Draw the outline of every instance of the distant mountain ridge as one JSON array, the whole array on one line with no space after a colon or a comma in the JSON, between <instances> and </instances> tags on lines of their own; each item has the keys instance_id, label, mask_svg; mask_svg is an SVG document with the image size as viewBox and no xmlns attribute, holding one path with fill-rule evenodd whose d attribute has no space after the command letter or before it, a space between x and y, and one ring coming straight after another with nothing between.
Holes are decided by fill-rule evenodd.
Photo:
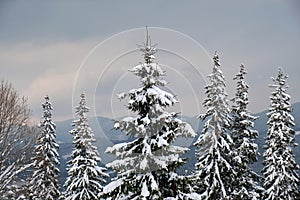
<instances>
[{"instance_id":1,"label":"distant mountain ridge","mask_svg":"<svg viewBox=\"0 0 300 200\"><path fill-rule=\"evenodd\" d=\"M114 125L114 121L111 119L103 117L92 117L88 119L91 127L94 132L96 140L96 145L101 157L104 164L113 160L115 157L112 155L104 153L105 149L110 146L114 144L131 140L125 133L113 129ZM72 146L73 136L69 132L73 128L71 124L73 120L73 119L63 121L59 122L56 122L57 128L57 139L60 145L59 151L61 164L60 168L62 174L62 178L66 177L66 163L70 156L72 151L73 145ZM256 141L259 147L260 154L258 162L253 165L254 170L259 173L262 168L263 153L264 139L266 135L267 129L267 110L253 115L260 117L255 121L255 128L259 133L259 137L257 141ZM183 156L190 158L188 162L181 171L187 169L190 173L193 169L195 161L193 141L184 139L180 139L175 143L185 146L189 146L191 150ZM204 123L195 117L190 117L182 116L181 119L191 124L195 131L199 134L201 133ZM293 110L292 114L295 120L295 124L296 124L294 128L297 133L300 133L300 102L292 105ZM294 150L296 158L297 163L300 164L300 134L296 134L296 141L299 145Z\"/></svg>"}]
</instances>

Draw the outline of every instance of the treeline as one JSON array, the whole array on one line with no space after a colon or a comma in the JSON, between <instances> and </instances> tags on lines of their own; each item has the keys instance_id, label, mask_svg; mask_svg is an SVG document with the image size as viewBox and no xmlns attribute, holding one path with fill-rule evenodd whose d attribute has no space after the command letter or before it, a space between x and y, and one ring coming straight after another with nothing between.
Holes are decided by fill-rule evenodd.
<instances>
[{"instance_id":1,"label":"treeline","mask_svg":"<svg viewBox=\"0 0 300 200\"><path fill-rule=\"evenodd\" d=\"M208 77L208 83L205 87L205 99L202 105L207 109L204 114L199 115L200 119L205 120L205 124L201 133L197 134L189 124L178 118L177 113L167 111L168 107L178 102L174 95L163 89L167 83L163 78L166 74L154 60L154 55L157 51L156 46L152 46L147 35L146 43L139 46L145 61L129 70L138 77L141 83L140 87L118 95L120 99L129 99L126 108L135 113L135 117L127 117L115 122L114 128L122 131L133 138L131 141L117 144L106 149L106 153L113 154L118 158L104 167L100 167L101 159L94 144L95 140L94 134L89 125L87 116L89 109L86 104L85 94L81 94L79 103L75 112L77 117L72 124L73 128L70 132L73 136L73 151L67 167L68 176L62 188L58 185L59 169L58 149L59 145L56 140L56 126L52 120L52 106L47 95L42 105L43 113L38 129L32 129L27 124L29 114L25 98L21 100L9 84L2 81L1 98L9 93L4 100L0 99L1 112L0 121L0 143L1 147L0 168L0 194L3 199L68 199L72 200L97 199L125 200L144 199L167 199L215 200L224 199L300 199L299 188L299 167L295 161L294 149L295 143L294 119L291 113L290 97L287 92L286 76L280 67L277 74L273 79L270 86L273 90L270 97L270 106L268 115L268 129L265 141L263 176L256 174L250 166L257 161L258 153L258 146L255 142L259 134L254 128L254 124L257 117L250 114L248 107L248 91L249 87L245 80L247 72L242 64L234 79L236 83L236 93L232 99L228 99L225 81L218 54L214 54L212 72ZM193 138L198 137L194 143L196 147L195 154L197 159L194 169L191 174L177 174L178 168L185 165L187 159L182 156L190 149L173 144L180 137ZM9 108L8 102L13 102L9 97L16 95L15 107ZM108 178L107 168L113 170L117 176ZM16 112L21 118L11 114ZM233 102L229 107L229 100ZM17 117L17 121L11 120ZM18 154L15 149L20 150Z\"/></svg>"}]
</instances>

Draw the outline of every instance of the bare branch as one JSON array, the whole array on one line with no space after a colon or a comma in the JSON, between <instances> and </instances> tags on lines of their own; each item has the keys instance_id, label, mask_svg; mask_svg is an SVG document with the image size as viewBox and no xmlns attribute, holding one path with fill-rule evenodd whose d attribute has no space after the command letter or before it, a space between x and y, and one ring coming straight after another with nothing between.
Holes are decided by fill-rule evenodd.
<instances>
[{"instance_id":1,"label":"bare branch","mask_svg":"<svg viewBox=\"0 0 300 200\"><path fill-rule=\"evenodd\" d=\"M26 163L30 159L27 157L31 154L33 145L32 144L34 140L35 136L35 128L29 124L30 112L31 114L29 107L28 109L27 100L25 97L21 97L14 89L12 85L2 80L0 83L0 196L4 196L6 192L7 188L17 176L21 172L22 172Z\"/></svg>"}]
</instances>

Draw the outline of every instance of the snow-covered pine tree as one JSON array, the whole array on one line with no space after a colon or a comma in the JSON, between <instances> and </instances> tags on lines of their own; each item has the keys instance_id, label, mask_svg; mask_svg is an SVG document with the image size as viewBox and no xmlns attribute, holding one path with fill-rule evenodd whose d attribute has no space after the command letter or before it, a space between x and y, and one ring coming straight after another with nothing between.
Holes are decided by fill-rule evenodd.
<instances>
[{"instance_id":1,"label":"snow-covered pine tree","mask_svg":"<svg viewBox=\"0 0 300 200\"><path fill-rule=\"evenodd\" d=\"M117 172L117 177L109 184L104 188L104 192L112 199L126 199L130 200L139 199L163 199L169 197L180 198L181 193L189 192L189 187L182 186L186 179L176 173L176 169L185 163L185 159L179 157L189 149L172 144L179 137L195 137L196 135L189 124L178 119L176 113L166 111L166 108L178 102L172 94L163 90L166 82L162 77L165 73L158 64L153 62L156 51L156 46L152 46L147 31L147 39L145 44L139 47L143 54L145 62L132 68L130 71L135 75L139 77L141 82L141 87L119 95L120 100L126 97L130 98L126 107L131 111L138 115L135 117L128 117L116 122L114 127L123 131L134 139L130 142L126 142L118 144L108 148L105 152L115 154L118 159L106 165L112 168Z\"/></svg>"},{"instance_id":2,"label":"snow-covered pine tree","mask_svg":"<svg viewBox=\"0 0 300 200\"><path fill-rule=\"evenodd\" d=\"M279 67L277 78L272 78L273 84L269 86L274 89L270 97L271 103L268 114L268 128L264 155L264 167L263 171L265 192L264 195L264 199L268 200L279 199L286 199L290 200L299 199L299 193L298 189L299 181L299 177L298 173L299 167L296 163L293 148L297 145L295 142L295 132L292 127L294 126L294 119L291 113L290 95L286 93L287 88L286 81L288 76L284 74L282 69Z\"/></svg>"},{"instance_id":3,"label":"snow-covered pine tree","mask_svg":"<svg viewBox=\"0 0 300 200\"><path fill-rule=\"evenodd\" d=\"M93 144L97 140L95 140L93 132L88 123L88 119L87 114L89 112L89 108L86 105L86 98L84 93L80 95L82 96L78 106L76 108L76 114L79 119L73 121L74 130L70 131L74 138L73 142L74 146L72 154L71 159L68 163L68 170L67 168L68 175L67 179L65 183L66 190L63 197L67 200L90 200L97 199L103 188L102 184L105 183L105 178L109 176L104 172L106 169L97 165L101 162L97 149Z\"/></svg>"},{"instance_id":4,"label":"snow-covered pine tree","mask_svg":"<svg viewBox=\"0 0 300 200\"><path fill-rule=\"evenodd\" d=\"M194 175L194 189L198 194L200 199L206 200L228 199L232 191L232 183L235 176L235 172L232 165L233 163L233 155L232 151L233 143L231 137L227 132L230 125L230 110L228 104L227 95L225 91L225 80L222 72L220 69L220 64L219 57L216 53L213 58L214 64L212 73L208 76L210 83L205 88L207 97L204 101L203 105L207 109L206 113L199 116L203 120L208 119L201 134L195 143L196 149L196 156L197 160L195 166Z\"/></svg>"},{"instance_id":5,"label":"snow-covered pine tree","mask_svg":"<svg viewBox=\"0 0 300 200\"><path fill-rule=\"evenodd\" d=\"M52 120L52 115L51 110L53 109L48 96L45 96L45 101L42 105L43 113L41 121L39 125L40 132L37 139L34 152L33 163L34 171L32 177L30 181L30 199L34 199L56 200L59 198L60 194L58 183L58 176L60 172L58 168L59 163L58 156L59 156L58 151L59 146L56 140L56 126Z\"/></svg>"},{"instance_id":6,"label":"snow-covered pine tree","mask_svg":"<svg viewBox=\"0 0 300 200\"><path fill-rule=\"evenodd\" d=\"M233 184L234 185L233 198L237 200L247 200L260 199L262 190L259 185L259 181L260 177L250 168L250 165L257 161L258 151L258 145L254 142L258 137L258 132L255 130L253 130L254 124L254 120L258 118L251 115L247 108L249 103L248 96L248 89L249 87L245 81L245 76L247 73L243 65L241 65L239 73L233 78L236 80L237 84L235 96L232 100L233 102L231 113L232 118L231 133L234 145L233 150L235 153L235 160L236 164L234 167L237 176Z\"/></svg>"}]
</instances>

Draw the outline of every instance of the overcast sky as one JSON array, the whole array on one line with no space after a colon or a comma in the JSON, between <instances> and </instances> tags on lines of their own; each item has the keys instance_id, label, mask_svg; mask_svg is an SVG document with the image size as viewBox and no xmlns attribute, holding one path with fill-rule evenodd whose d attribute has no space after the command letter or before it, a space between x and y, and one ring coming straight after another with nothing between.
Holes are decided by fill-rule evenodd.
<instances>
[{"instance_id":1,"label":"overcast sky","mask_svg":"<svg viewBox=\"0 0 300 200\"><path fill-rule=\"evenodd\" d=\"M227 85L227 91L230 97L234 94L235 84L232 79L237 72L240 64L244 64L248 72L247 81L250 86L250 110L254 113L267 109L269 105L269 97L271 90L267 87L271 82L270 76L275 76L280 65L289 76L288 83L290 87L288 91L292 97L292 102L300 102L300 61L299 57L300 47L300 4L295 1L272 0L236 1L176 1L170 0L156 1L70 1L0 1L0 60L1 78L12 83L21 95L27 96L35 119L39 119L42 113L40 107L45 94L49 95L54 107L54 115L57 120L72 118L73 107L79 100L79 93L83 91L87 94L89 105L92 109L91 115L100 115L114 118L126 115L125 101L121 102L116 99L116 94L139 86L138 79L126 71L143 60L135 44L142 44L145 39L145 26L148 25L153 44L158 43L158 51L155 59L167 72L168 89L177 95L180 102L174 109L181 112L185 115L194 116L203 112L202 102L205 96L203 88L212 67L210 58L216 50L219 54Z\"/></svg>"}]
</instances>

